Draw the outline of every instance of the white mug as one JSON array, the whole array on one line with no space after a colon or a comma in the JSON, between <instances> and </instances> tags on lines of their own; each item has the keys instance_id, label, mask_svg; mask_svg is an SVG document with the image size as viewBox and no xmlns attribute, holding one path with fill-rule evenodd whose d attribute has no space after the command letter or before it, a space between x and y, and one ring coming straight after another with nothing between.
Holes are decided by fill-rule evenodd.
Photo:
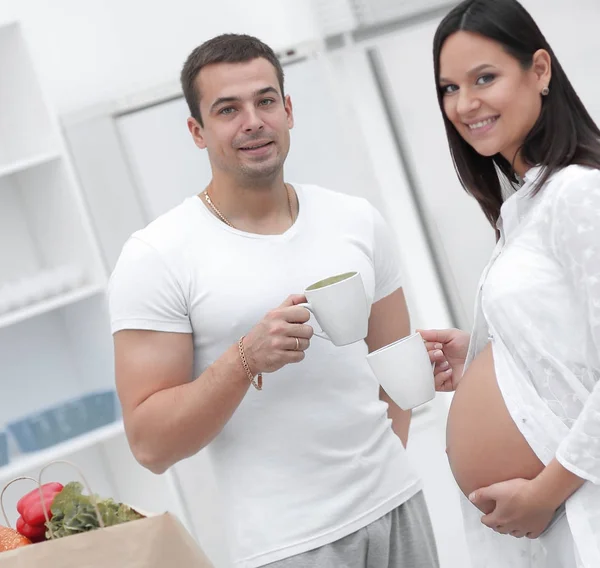
<instances>
[{"instance_id":1,"label":"white mug","mask_svg":"<svg viewBox=\"0 0 600 568\"><path fill-rule=\"evenodd\" d=\"M308 302L299 305L308 309L314 316L323 332L315 331L315 335L328 340L337 346L344 346L362 340L367 336L368 328L368 304L363 282L360 273L354 271L333 276L315 283L307 287L304 292Z\"/></svg>"},{"instance_id":2,"label":"white mug","mask_svg":"<svg viewBox=\"0 0 600 568\"><path fill-rule=\"evenodd\" d=\"M379 383L394 402L403 410L409 410L428 402L435 397L434 370L422 337L419 333L415 333L383 347L367 355L367 360Z\"/></svg>"}]
</instances>

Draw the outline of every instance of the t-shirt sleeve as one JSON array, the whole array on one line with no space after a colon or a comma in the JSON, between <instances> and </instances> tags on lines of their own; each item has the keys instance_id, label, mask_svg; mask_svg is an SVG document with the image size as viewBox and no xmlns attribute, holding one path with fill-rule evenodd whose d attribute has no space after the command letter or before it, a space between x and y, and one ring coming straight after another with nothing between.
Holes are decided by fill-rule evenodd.
<instances>
[{"instance_id":1,"label":"t-shirt sleeve","mask_svg":"<svg viewBox=\"0 0 600 568\"><path fill-rule=\"evenodd\" d=\"M159 252L145 241L133 236L125 244L110 278L108 288L108 300L112 334L124 329L152 330L168 332L191 333L192 329L188 314L186 298L181 285Z\"/></svg>"},{"instance_id":2,"label":"t-shirt sleeve","mask_svg":"<svg viewBox=\"0 0 600 568\"><path fill-rule=\"evenodd\" d=\"M374 303L402 287L402 275L400 255L396 243L396 239L391 229L381 214L374 206L370 206L373 222L373 260L375 275L375 286Z\"/></svg>"}]
</instances>

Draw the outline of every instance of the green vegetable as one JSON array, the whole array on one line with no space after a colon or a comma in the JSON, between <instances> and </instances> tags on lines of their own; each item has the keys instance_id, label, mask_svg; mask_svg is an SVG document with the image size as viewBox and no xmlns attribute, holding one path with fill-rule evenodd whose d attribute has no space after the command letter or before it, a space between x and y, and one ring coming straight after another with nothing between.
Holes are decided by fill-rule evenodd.
<instances>
[{"instance_id":1,"label":"green vegetable","mask_svg":"<svg viewBox=\"0 0 600 568\"><path fill-rule=\"evenodd\" d=\"M52 518L45 528L52 529L53 538L59 538L93 530L100 528L92 497L82 494L83 488L82 484L78 482L72 482L67 484L61 492L55 497L51 508ZM98 508L105 526L107 527L143 518L143 516L124 504L116 502L112 499L101 500L96 496ZM46 532L46 539L51 539L50 530Z\"/></svg>"}]
</instances>

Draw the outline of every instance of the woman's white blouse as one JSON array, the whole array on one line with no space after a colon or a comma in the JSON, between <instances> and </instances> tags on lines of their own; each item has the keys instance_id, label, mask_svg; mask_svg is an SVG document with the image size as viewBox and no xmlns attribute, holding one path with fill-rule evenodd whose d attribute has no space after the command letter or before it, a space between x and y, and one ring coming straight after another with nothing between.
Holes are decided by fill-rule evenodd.
<instances>
[{"instance_id":1,"label":"woman's white blouse","mask_svg":"<svg viewBox=\"0 0 600 568\"><path fill-rule=\"evenodd\" d=\"M579 166L569 166L553 175L535 196L532 191L535 180L543 170L536 166L527 172L524 185L503 204L498 225L501 237L482 276L476 303L475 321L467 362L467 367L488 342L492 342L498 384L512 418L540 460L547 465L555 456L563 466L589 481L566 502L567 517L584 565L590 568L600 568L600 171ZM545 565L538 542L497 534L480 523L480 512L463 497L462 504L474 568L530 568Z\"/></svg>"}]
</instances>

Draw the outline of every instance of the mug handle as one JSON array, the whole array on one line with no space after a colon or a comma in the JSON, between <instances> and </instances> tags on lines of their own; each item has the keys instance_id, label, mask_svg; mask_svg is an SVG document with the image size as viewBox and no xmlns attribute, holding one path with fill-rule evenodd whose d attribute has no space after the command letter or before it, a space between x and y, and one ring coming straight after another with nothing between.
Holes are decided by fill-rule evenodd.
<instances>
[{"instance_id":1,"label":"mug handle","mask_svg":"<svg viewBox=\"0 0 600 568\"><path fill-rule=\"evenodd\" d=\"M309 310L310 313L314 316L316 321L316 316L314 312L310 303L306 302L307 303L303 303L297 304L298 306L303 307ZM321 328L320 332L316 331L315 329L314 334L314 335L327 340L331 342L331 340L325 333ZM313 328L314 330L314 325Z\"/></svg>"}]
</instances>

